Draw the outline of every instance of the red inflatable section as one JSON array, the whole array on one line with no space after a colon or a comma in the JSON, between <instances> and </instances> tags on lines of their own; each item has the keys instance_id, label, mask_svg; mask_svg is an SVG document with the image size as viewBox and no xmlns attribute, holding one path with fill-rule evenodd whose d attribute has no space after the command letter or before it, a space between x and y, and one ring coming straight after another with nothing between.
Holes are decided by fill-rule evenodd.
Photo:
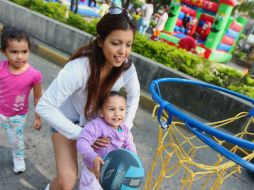
<instances>
[{"instance_id":1,"label":"red inflatable section","mask_svg":"<svg viewBox=\"0 0 254 190\"><path fill-rule=\"evenodd\" d=\"M189 5L196 6L202 8L203 6L203 4L204 0L182 0L182 2Z\"/></svg>"},{"instance_id":2,"label":"red inflatable section","mask_svg":"<svg viewBox=\"0 0 254 190\"><path fill-rule=\"evenodd\" d=\"M187 7L188 6L182 6L181 11L182 12L186 14L189 13L190 16L195 17L196 17L196 11Z\"/></svg>"},{"instance_id":3,"label":"red inflatable section","mask_svg":"<svg viewBox=\"0 0 254 190\"><path fill-rule=\"evenodd\" d=\"M211 49L206 48L203 44L198 45L203 48L204 50L205 48L204 56L207 60L208 59L211 53Z\"/></svg>"},{"instance_id":4,"label":"red inflatable section","mask_svg":"<svg viewBox=\"0 0 254 190\"><path fill-rule=\"evenodd\" d=\"M237 4L237 0L220 0L220 3L232 6L236 6Z\"/></svg>"},{"instance_id":5,"label":"red inflatable section","mask_svg":"<svg viewBox=\"0 0 254 190\"><path fill-rule=\"evenodd\" d=\"M202 8L203 8L203 6L204 0L196 0L196 6Z\"/></svg>"},{"instance_id":6,"label":"red inflatable section","mask_svg":"<svg viewBox=\"0 0 254 190\"><path fill-rule=\"evenodd\" d=\"M189 10L189 8L188 7L184 5L184 6L181 7L181 12L185 13L186 14Z\"/></svg>"},{"instance_id":7,"label":"red inflatable section","mask_svg":"<svg viewBox=\"0 0 254 190\"><path fill-rule=\"evenodd\" d=\"M181 2L185 3L186 4L190 4L191 1L189 0L182 0Z\"/></svg>"},{"instance_id":8,"label":"red inflatable section","mask_svg":"<svg viewBox=\"0 0 254 190\"><path fill-rule=\"evenodd\" d=\"M230 26L230 30L231 29L237 32L240 32L242 28L242 25L238 23L238 22L234 20L231 24Z\"/></svg>"},{"instance_id":9,"label":"red inflatable section","mask_svg":"<svg viewBox=\"0 0 254 190\"><path fill-rule=\"evenodd\" d=\"M210 32L211 26L212 24L210 22L206 21L203 26L204 27L200 28L199 36L200 34L199 38L204 41L209 34Z\"/></svg>"},{"instance_id":10,"label":"red inflatable section","mask_svg":"<svg viewBox=\"0 0 254 190\"><path fill-rule=\"evenodd\" d=\"M186 26L187 34L192 36L195 32L197 27L198 22L197 18L194 18L194 17L190 20L191 21L187 23L187 28Z\"/></svg>"},{"instance_id":11,"label":"red inflatable section","mask_svg":"<svg viewBox=\"0 0 254 190\"><path fill-rule=\"evenodd\" d=\"M199 26L196 28L196 32L200 33L202 29L203 28Z\"/></svg>"},{"instance_id":12,"label":"red inflatable section","mask_svg":"<svg viewBox=\"0 0 254 190\"><path fill-rule=\"evenodd\" d=\"M209 11L216 12L218 11L219 5L216 3L209 1L204 1L203 6L203 8Z\"/></svg>"},{"instance_id":13,"label":"red inflatable section","mask_svg":"<svg viewBox=\"0 0 254 190\"><path fill-rule=\"evenodd\" d=\"M214 19L214 17L207 14L203 14L200 16L200 20L205 21L209 21L207 22L213 23Z\"/></svg>"},{"instance_id":14,"label":"red inflatable section","mask_svg":"<svg viewBox=\"0 0 254 190\"><path fill-rule=\"evenodd\" d=\"M182 21L182 20L178 18L176 24L177 26L181 26L183 22Z\"/></svg>"},{"instance_id":15,"label":"red inflatable section","mask_svg":"<svg viewBox=\"0 0 254 190\"><path fill-rule=\"evenodd\" d=\"M221 42L222 43L227 45L231 45L230 46L234 44L235 41L236 40L230 37L225 35L222 39Z\"/></svg>"}]
</instances>

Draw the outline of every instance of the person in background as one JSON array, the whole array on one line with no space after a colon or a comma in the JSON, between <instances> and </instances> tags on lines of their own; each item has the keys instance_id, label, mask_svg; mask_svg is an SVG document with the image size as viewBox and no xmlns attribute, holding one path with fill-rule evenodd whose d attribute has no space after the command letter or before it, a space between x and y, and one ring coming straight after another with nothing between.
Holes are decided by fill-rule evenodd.
<instances>
[{"instance_id":1,"label":"person in background","mask_svg":"<svg viewBox=\"0 0 254 190\"><path fill-rule=\"evenodd\" d=\"M154 14L154 18L157 20L157 24L156 25L153 29L153 33L151 37L151 39L156 41L160 40L160 37L159 37L162 30L163 32L165 25L168 18L168 12L167 14L168 7L166 6L162 7L158 12L159 13Z\"/></svg>"},{"instance_id":2,"label":"person in background","mask_svg":"<svg viewBox=\"0 0 254 190\"><path fill-rule=\"evenodd\" d=\"M198 35L197 33L194 33L193 37L188 35L187 34L184 38L180 39L179 43L178 44L181 49L185 49L186 51L191 52L195 54L199 54L198 53L196 49L197 45L197 41Z\"/></svg>"},{"instance_id":3,"label":"person in background","mask_svg":"<svg viewBox=\"0 0 254 190\"><path fill-rule=\"evenodd\" d=\"M140 34L145 35L148 28L149 28L151 17L153 14L154 9L153 5L152 0L147 0L146 3L143 4L141 8L141 17L138 22L138 30Z\"/></svg>"},{"instance_id":4,"label":"person in background","mask_svg":"<svg viewBox=\"0 0 254 190\"><path fill-rule=\"evenodd\" d=\"M88 2L88 6L91 7L92 5L93 2L93 7L96 7L96 0L89 0Z\"/></svg>"},{"instance_id":5,"label":"person in background","mask_svg":"<svg viewBox=\"0 0 254 190\"><path fill-rule=\"evenodd\" d=\"M72 12L77 13L78 13L78 10L79 0L71 0L70 9Z\"/></svg>"},{"instance_id":6,"label":"person in background","mask_svg":"<svg viewBox=\"0 0 254 190\"><path fill-rule=\"evenodd\" d=\"M15 173L24 172L26 169L24 158L25 158L24 135L24 129L27 115L29 108L29 96L31 89L33 89L34 105L36 105L42 93L41 90L42 74L30 65L29 63L30 41L28 35L23 31L9 28L5 28L1 36L1 50L8 60L0 60L0 127L4 128L7 132L9 142L11 146L12 156L14 165L13 170ZM41 126L41 120L38 114L35 114L35 119L33 125L34 129L40 130Z\"/></svg>"},{"instance_id":7,"label":"person in background","mask_svg":"<svg viewBox=\"0 0 254 190\"><path fill-rule=\"evenodd\" d=\"M136 26L128 12L118 7L110 7L108 13L103 16L97 24L95 39L88 45L82 47L75 52L70 58L68 62L59 73L42 97L36 107L36 112L52 126L52 142L54 147L57 175L50 184L46 185L46 190L60 190L73 189L77 179L78 169L76 141L84 125L89 121L96 117L100 99L106 97L111 90L118 91L123 88L127 95L127 114L125 120L126 125L131 129L133 125L133 121L138 107L140 94L140 87L135 66L129 58L133 43ZM92 148L97 149L110 145L110 139L106 137L101 137L95 141Z\"/></svg>"},{"instance_id":8,"label":"person in background","mask_svg":"<svg viewBox=\"0 0 254 190\"><path fill-rule=\"evenodd\" d=\"M156 31L157 30L161 32L164 28L168 18L168 12L167 14L168 8L168 6L164 6L153 16L158 17L158 20L156 26L154 27L154 31Z\"/></svg>"},{"instance_id":9,"label":"person in background","mask_svg":"<svg viewBox=\"0 0 254 190\"><path fill-rule=\"evenodd\" d=\"M133 141L133 137L128 126L124 122L126 114L126 98L116 91L111 91L105 98L100 100L100 106L98 112L99 117L96 118L87 123L82 130L77 141L77 149L81 154L85 165L81 173L80 181L79 190L103 190L98 180L100 175L100 171L101 165L105 163L102 158L112 151L118 149L123 148L131 151L137 153L135 145ZM111 139L111 143L108 146L98 150L94 150L92 146L97 139L102 136L107 137Z\"/></svg>"}]
</instances>

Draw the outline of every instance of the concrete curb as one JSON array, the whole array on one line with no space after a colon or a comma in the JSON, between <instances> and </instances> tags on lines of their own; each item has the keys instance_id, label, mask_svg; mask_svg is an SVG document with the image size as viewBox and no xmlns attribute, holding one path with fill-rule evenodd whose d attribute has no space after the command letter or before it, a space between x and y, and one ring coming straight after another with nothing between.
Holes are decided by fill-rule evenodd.
<instances>
[{"instance_id":1,"label":"concrete curb","mask_svg":"<svg viewBox=\"0 0 254 190\"><path fill-rule=\"evenodd\" d=\"M68 58L69 57L60 54L52 50L47 47L42 45L32 43L34 44L31 45L35 48L32 51L38 55L52 62L57 65L62 67L64 64L65 63L67 62Z\"/></svg>"}]
</instances>

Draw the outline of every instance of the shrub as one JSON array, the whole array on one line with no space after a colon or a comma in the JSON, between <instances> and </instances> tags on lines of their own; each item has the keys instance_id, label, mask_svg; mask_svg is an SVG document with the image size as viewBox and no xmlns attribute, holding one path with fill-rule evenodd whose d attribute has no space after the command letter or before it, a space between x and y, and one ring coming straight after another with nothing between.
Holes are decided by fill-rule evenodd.
<instances>
[{"instance_id":1,"label":"shrub","mask_svg":"<svg viewBox=\"0 0 254 190\"><path fill-rule=\"evenodd\" d=\"M165 43L161 42L153 41L149 40L145 37L139 34L136 34L135 39L132 50L137 53L149 58L153 60L161 63L165 65L179 70L183 72L191 73L195 73L196 72L192 70L196 67L195 66L208 61L202 58L187 52L184 50L179 49L173 46L170 46Z\"/></svg>"},{"instance_id":2,"label":"shrub","mask_svg":"<svg viewBox=\"0 0 254 190\"><path fill-rule=\"evenodd\" d=\"M240 85L241 81L240 79L244 78L243 77L243 73L236 70L230 67L226 66L219 64L221 65L217 65L217 70L215 74L216 78L217 78L221 81L219 85L223 87L227 87L231 85Z\"/></svg>"},{"instance_id":3,"label":"shrub","mask_svg":"<svg viewBox=\"0 0 254 190\"><path fill-rule=\"evenodd\" d=\"M250 86L253 86L254 88L254 78L253 80L249 74L246 76L246 84Z\"/></svg>"},{"instance_id":4,"label":"shrub","mask_svg":"<svg viewBox=\"0 0 254 190\"><path fill-rule=\"evenodd\" d=\"M71 12L70 11L69 16L67 20L67 24L72 26L81 30L84 30L85 31L87 27L87 23L89 23L84 19L78 15Z\"/></svg>"},{"instance_id":5,"label":"shrub","mask_svg":"<svg viewBox=\"0 0 254 190\"><path fill-rule=\"evenodd\" d=\"M66 12L66 7L58 3L52 3L54 2L46 3L42 0L10 0L13 2L19 4L28 8L35 11L45 15L53 19L57 20L61 22L66 22L65 14Z\"/></svg>"},{"instance_id":6,"label":"shrub","mask_svg":"<svg viewBox=\"0 0 254 190\"><path fill-rule=\"evenodd\" d=\"M93 19L93 20L87 23L87 27L86 32L87 32L93 35L96 35L96 26L99 20L100 19Z\"/></svg>"}]
</instances>

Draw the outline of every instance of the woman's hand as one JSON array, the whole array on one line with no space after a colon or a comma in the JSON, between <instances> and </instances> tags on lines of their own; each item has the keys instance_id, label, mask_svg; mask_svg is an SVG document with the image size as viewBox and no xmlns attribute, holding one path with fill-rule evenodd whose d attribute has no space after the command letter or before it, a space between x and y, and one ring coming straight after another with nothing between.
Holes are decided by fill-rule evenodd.
<instances>
[{"instance_id":1,"label":"woman's hand","mask_svg":"<svg viewBox=\"0 0 254 190\"><path fill-rule=\"evenodd\" d=\"M33 127L34 129L39 130L41 129L41 119L40 118L36 118L34 122Z\"/></svg>"},{"instance_id":2,"label":"woman's hand","mask_svg":"<svg viewBox=\"0 0 254 190\"><path fill-rule=\"evenodd\" d=\"M99 138L96 140L92 146L93 149L100 149L107 146L107 145L111 143L110 139L106 137L102 137L100 138Z\"/></svg>"},{"instance_id":3,"label":"woman's hand","mask_svg":"<svg viewBox=\"0 0 254 190\"><path fill-rule=\"evenodd\" d=\"M101 165L105 164L104 163L103 159L101 157L97 156L94 160L93 162L94 166L94 173L97 179L98 180L99 180L100 174L100 169Z\"/></svg>"}]
</instances>

